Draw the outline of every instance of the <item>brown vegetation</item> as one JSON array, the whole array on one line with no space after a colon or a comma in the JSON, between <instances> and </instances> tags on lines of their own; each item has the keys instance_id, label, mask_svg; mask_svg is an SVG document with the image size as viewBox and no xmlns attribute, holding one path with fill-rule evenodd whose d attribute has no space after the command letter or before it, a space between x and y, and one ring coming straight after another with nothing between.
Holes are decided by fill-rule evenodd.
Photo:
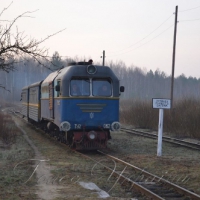
<instances>
[{"instance_id":1,"label":"brown vegetation","mask_svg":"<svg viewBox=\"0 0 200 200\"><path fill-rule=\"evenodd\" d=\"M28 143L27 143L22 134L15 126L14 130L14 122L10 120L8 116L1 113L0 126L0 132L1 136L0 141L2 140L10 145L5 145L4 142L2 147L0 144L0 199L5 199L9 200L14 199L18 200L22 199L25 200L32 199L36 199L35 191L35 187L36 183L35 176L32 177L32 182L25 183L32 173L34 169L32 168L34 161L29 160L34 156L33 151ZM13 127L12 131L9 131L6 129L7 121L3 124L1 120L9 119L9 126L11 122ZM15 133L14 137L9 133ZM5 132L1 131L4 129Z\"/></svg>"},{"instance_id":2,"label":"brown vegetation","mask_svg":"<svg viewBox=\"0 0 200 200\"><path fill-rule=\"evenodd\" d=\"M174 102L174 108L171 110L164 110L164 131L175 134L178 137L185 137L200 138L200 122L199 124L200 118L200 102L197 100L187 98L189 99L178 100ZM152 109L152 101L132 101L121 101L121 111L120 113L121 123L125 124L132 125L138 128L144 128L157 130L158 128L159 113L159 109Z\"/></svg>"},{"instance_id":3,"label":"brown vegetation","mask_svg":"<svg viewBox=\"0 0 200 200\"><path fill-rule=\"evenodd\" d=\"M8 146L14 143L16 139L15 127L12 120L11 116L3 113L1 111L0 114L0 140L2 141L4 145L8 145Z\"/></svg>"}]
</instances>

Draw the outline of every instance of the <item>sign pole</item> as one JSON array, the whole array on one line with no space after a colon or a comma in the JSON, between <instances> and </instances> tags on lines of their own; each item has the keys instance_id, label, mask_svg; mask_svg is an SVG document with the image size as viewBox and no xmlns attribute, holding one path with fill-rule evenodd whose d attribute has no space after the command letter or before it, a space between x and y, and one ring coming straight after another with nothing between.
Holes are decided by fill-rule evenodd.
<instances>
[{"instance_id":1,"label":"sign pole","mask_svg":"<svg viewBox=\"0 0 200 200\"><path fill-rule=\"evenodd\" d=\"M163 109L159 109L159 116L158 131L158 137L157 152L157 156L162 156L162 142L163 128L163 121L164 111Z\"/></svg>"},{"instance_id":2,"label":"sign pole","mask_svg":"<svg viewBox=\"0 0 200 200\"><path fill-rule=\"evenodd\" d=\"M171 107L171 101L170 99L154 98L152 100L152 104L153 108L159 109L159 116L158 131L158 135L157 152L157 156L162 156L162 142L163 128L163 124L164 110L162 109L170 109Z\"/></svg>"}]
</instances>

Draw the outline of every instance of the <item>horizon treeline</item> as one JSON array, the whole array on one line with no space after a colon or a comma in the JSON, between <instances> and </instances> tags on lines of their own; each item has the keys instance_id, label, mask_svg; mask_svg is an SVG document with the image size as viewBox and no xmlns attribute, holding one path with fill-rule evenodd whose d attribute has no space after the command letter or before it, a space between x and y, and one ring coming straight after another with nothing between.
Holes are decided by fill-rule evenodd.
<instances>
[{"instance_id":1,"label":"horizon treeline","mask_svg":"<svg viewBox=\"0 0 200 200\"><path fill-rule=\"evenodd\" d=\"M153 98L166 98L171 99L171 76L167 76L165 72L161 71L158 69L154 72L151 70L147 71L135 66L127 67L123 62L113 63L112 61L108 64L113 70L117 76L120 80L121 85L125 86L125 91L122 95L123 99L145 100L149 100ZM200 79L193 77L187 77L183 74L174 78L174 100L178 100L186 98L199 99L200 97Z\"/></svg>"},{"instance_id":2,"label":"horizon treeline","mask_svg":"<svg viewBox=\"0 0 200 200\"><path fill-rule=\"evenodd\" d=\"M132 66L126 66L123 61L117 62L109 61L105 64L112 69L120 81L120 85L125 86L125 92L121 94L121 99L146 100L150 100L153 98L170 98L171 88L171 76L167 76L164 72L158 69L154 72L151 70L145 71L138 67ZM24 60L19 60L15 65L15 70L8 73L0 70L0 93L1 99L11 102L16 102L20 101L21 91L22 88L31 84L45 79L49 74L58 69L66 66L69 62L85 60L77 57L73 59L62 59L56 51L51 58L51 63L43 62L44 66L39 64L31 58ZM186 98L199 99L200 97L200 79L193 77L187 77L183 74L174 79L174 99L178 100ZM94 61L94 64L101 64Z\"/></svg>"}]
</instances>

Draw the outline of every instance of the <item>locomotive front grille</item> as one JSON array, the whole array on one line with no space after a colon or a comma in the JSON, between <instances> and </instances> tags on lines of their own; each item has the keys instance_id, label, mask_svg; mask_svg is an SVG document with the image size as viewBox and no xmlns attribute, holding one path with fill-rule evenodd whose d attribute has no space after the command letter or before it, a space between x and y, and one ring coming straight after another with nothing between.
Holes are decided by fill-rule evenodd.
<instances>
[{"instance_id":1,"label":"locomotive front grille","mask_svg":"<svg viewBox=\"0 0 200 200\"><path fill-rule=\"evenodd\" d=\"M79 107L82 111L83 112L102 112L103 108L107 105L105 104L77 104L78 107L79 105Z\"/></svg>"}]
</instances>

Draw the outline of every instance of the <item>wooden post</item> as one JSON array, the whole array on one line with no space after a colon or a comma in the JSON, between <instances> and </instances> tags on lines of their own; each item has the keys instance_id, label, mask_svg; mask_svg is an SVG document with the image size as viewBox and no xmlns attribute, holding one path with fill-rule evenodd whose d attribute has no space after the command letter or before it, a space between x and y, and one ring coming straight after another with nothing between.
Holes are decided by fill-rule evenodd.
<instances>
[{"instance_id":1,"label":"wooden post","mask_svg":"<svg viewBox=\"0 0 200 200\"><path fill-rule=\"evenodd\" d=\"M105 63L105 50L103 50L103 62L102 64L104 67Z\"/></svg>"},{"instance_id":2,"label":"wooden post","mask_svg":"<svg viewBox=\"0 0 200 200\"><path fill-rule=\"evenodd\" d=\"M175 62L175 58L176 42L177 26L177 22L178 10L178 6L176 6L175 14L175 18L174 31L174 35L173 50L172 65L172 70L171 85L171 109L173 106L173 96L174 80L174 74Z\"/></svg>"}]
</instances>

